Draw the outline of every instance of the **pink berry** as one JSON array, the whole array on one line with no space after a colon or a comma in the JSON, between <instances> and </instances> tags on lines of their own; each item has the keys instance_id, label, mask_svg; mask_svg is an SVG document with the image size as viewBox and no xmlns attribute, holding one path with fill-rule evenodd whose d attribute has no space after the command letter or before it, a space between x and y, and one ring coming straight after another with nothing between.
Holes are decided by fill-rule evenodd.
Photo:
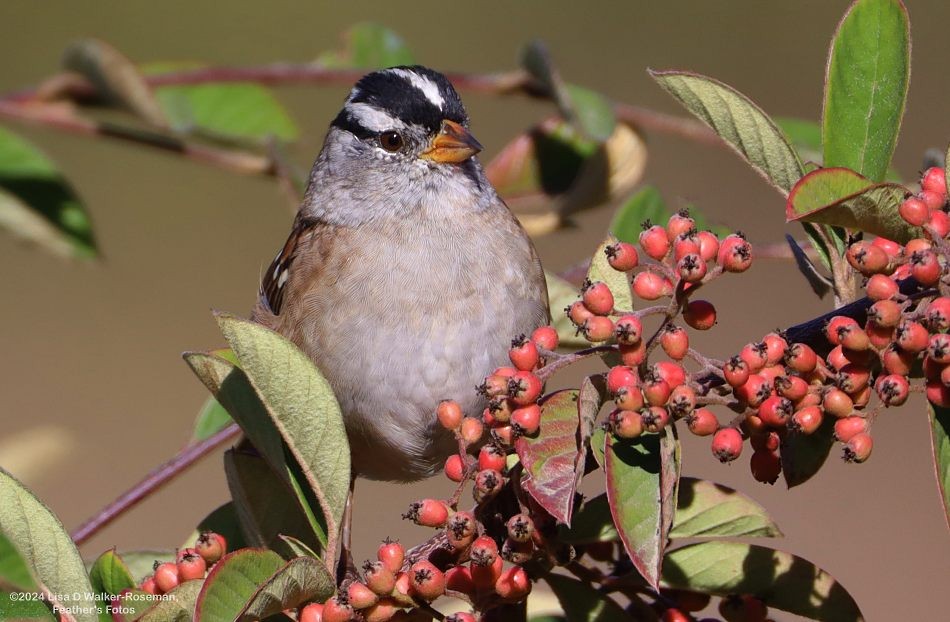
<instances>
[{"instance_id":1,"label":"pink berry","mask_svg":"<svg viewBox=\"0 0 950 622\"><path fill-rule=\"evenodd\" d=\"M642 271L635 276L633 282L633 290L636 295L641 298L649 301L656 300L665 296L670 296L673 292L673 285L668 279L655 273L647 271Z\"/></svg>"},{"instance_id":2,"label":"pink berry","mask_svg":"<svg viewBox=\"0 0 950 622\"><path fill-rule=\"evenodd\" d=\"M457 430L461 424L463 416L461 408L457 402L450 400L442 400L437 407L437 417L441 425L448 430Z\"/></svg>"},{"instance_id":3,"label":"pink berry","mask_svg":"<svg viewBox=\"0 0 950 622\"><path fill-rule=\"evenodd\" d=\"M682 280L691 283L696 283L702 280L705 276L707 272L707 268L706 264L697 253L691 253L686 255L678 261L676 268L677 272Z\"/></svg>"},{"instance_id":4,"label":"pink berry","mask_svg":"<svg viewBox=\"0 0 950 622\"><path fill-rule=\"evenodd\" d=\"M715 433L719 426L717 417L708 408L698 408L685 418L689 431L698 436L707 436Z\"/></svg>"},{"instance_id":5,"label":"pink berry","mask_svg":"<svg viewBox=\"0 0 950 622\"><path fill-rule=\"evenodd\" d=\"M537 347L552 351L556 349L559 342L559 338L556 329L552 326L547 325L538 328L532 333L531 340L535 343Z\"/></svg>"},{"instance_id":6,"label":"pink berry","mask_svg":"<svg viewBox=\"0 0 950 622\"><path fill-rule=\"evenodd\" d=\"M603 316L595 315L588 318L581 327L581 331L587 340L593 342L602 342L610 339L614 332L614 323L610 318Z\"/></svg>"},{"instance_id":7,"label":"pink berry","mask_svg":"<svg viewBox=\"0 0 950 622\"><path fill-rule=\"evenodd\" d=\"M461 482L464 478L465 466L460 455L458 454L451 454L446 460L444 466L444 473L448 479L454 482Z\"/></svg>"},{"instance_id":8,"label":"pink berry","mask_svg":"<svg viewBox=\"0 0 950 622\"><path fill-rule=\"evenodd\" d=\"M912 226L922 226L929 220L930 214L930 210L926 204L918 197L910 197L902 202L899 207L898 212L902 219Z\"/></svg>"},{"instance_id":9,"label":"pink berry","mask_svg":"<svg viewBox=\"0 0 950 622\"><path fill-rule=\"evenodd\" d=\"M629 243L623 242L618 242L605 248L605 253L607 256L609 265L614 269L623 272L627 272L637 267L639 263L639 258L635 247Z\"/></svg>"},{"instance_id":10,"label":"pink berry","mask_svg":"<svg viewBox=\"0 0 950 622\"><path fill-rule=\"evenodd\" d=\"M921 186L922 190L944 195L947 195L947 187L944 169L939 167L931 167L923 172L921 179Z\"/></svg>"},{"instance_id":11,"label":"pink berry","mask_svg":"<svg viewBox=\"0 0 950 622\"><path fill-rule=\"evenodd\" d=\"M639 242L642 250L650 257L658 261L662 260L666 255L669 250L670 245L670 241L664 228L658 225L653 225L644 230L639 237Z\"/></svg>"},{"instance_id":12,"label":"pink berry","mask_svg":"<svg viewBox=\"0 0 950 622\"><path fill-rule=\"evenodd\" d=\"M608 286L602 282L588 282L584 284L582 291L583 295L582 299L584 304L590 311L596 315L607 315L613 310L614 304L614 298L612 293Z\"/></svg>"},{"instance_id":13,"label":"pink berry","mask_svg":"<svg viewBox=\"0 0 950 622\"><path fill-rule=\"evenodd\" d=\"M866 432L861 432L854 435L846 444L844 451L844 459L848 462L861 463L867 460L871 453L873 446L873 442L871 436Z\"/></svg>"},{"instance_id":14,"label":"pink berry","mask_svg":"<svg viewBox=\"0 0 950 622\"><path fill-rule=\"evenodd\" d=\"M743 272L751 266L752 260L752 250L750 245L741 234L732 234L724 239L720 246L717 258L718 263L728 272Z\"/></svg>"},{"instance_id":15,"label":"pink berry","mask_svg":"<svg viewBox=\"0 0 950 622\"><path fill-rule=\"evenodd\" d=\"M737 429L729 427L718 430L713 437L711 448L714 456L723 463L732 461L739 457L741 452L743 443L741 434Z\"/></svg>"},{"instance_id":16,"label":"pink berry","mask_svg":"<svg viewBox=\"0 0 950 622\"><path fill-rule=\"evenodd\" d=\"M536 345L534 341L528 339L525 335L521 335L512 341L512 346L509 352L509 358L514 366L519 370L526 371L530 371L536 368L540 361L540 356Z\"/></svg>"},{"instance_id":17,"label":"pink berry","mask_svg":"<svg viewBox=\"0 0 950 622\"><path fill-rule=\"evenodd\" d=\"M449 509L444 501L433 499L424 499L421 501L412 503L407 512L403 514L402 518L411 520L418 525L422 526L438 528L444 526L448 518Z\"/></svg>"}]
</instances>

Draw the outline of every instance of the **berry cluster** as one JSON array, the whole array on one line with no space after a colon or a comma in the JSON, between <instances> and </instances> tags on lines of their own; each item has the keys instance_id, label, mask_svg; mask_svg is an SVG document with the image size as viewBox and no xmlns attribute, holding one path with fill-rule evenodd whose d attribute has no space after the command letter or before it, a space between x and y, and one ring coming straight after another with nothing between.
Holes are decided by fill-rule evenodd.
<instances>
[{"instance_id":1,"label":"berry cluster","mask_svg":"<svg viewBox=\"0 0 950 622\"><path fill-rule=\"evenodd\" d=\"M194 547L179 550L176 555L176 562L155 562L153 574L143 580L139 587L142 591L154 595L161 595L169 592L183 582L193 580L204 580L207 572L227 551L226 539L219 534L212 532L202 532L197 540Z\"/></svg>"}]
</instances>

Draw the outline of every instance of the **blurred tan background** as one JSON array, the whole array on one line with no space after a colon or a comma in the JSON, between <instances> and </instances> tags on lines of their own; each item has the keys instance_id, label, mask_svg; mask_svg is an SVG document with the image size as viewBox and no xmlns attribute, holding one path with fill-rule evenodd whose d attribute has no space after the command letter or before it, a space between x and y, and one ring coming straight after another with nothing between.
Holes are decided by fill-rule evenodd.
<instances>
[{"instance_id":1,"label":"blurred tan background","mask_svg":"<svg viewBox=\"0 0 950 622\"><path fill-rule=\"evenodd\" d=\"M40 145L73 181L92 214L105 260L97 264L66 263L0 236L0 349L0 452L25 451L39 467L16 473L73 528L183 445L206 392L179 358L181 351L219 346L222 342L208 309L247 313L253 303L260 271L285 238L291 216L274 181L243 177L160 154L31 127L7 125ZM72 39L102 37L136 61L197 60L227 64L306 61L339 43L339 33L358 20L376 20L404 35L419 61L439 69L477 72L512 68L521 44L536 36L547 41L565 77L626 101L680 114L680 108L646 77L646 67L695 69L738 87L772 114L817 119L827 44L847 2L561 2L265 3L245 1L225 3L167 2L3 2L0 12L0 91L31 85L57 69L61 51ZM833 574L850 590L870 620L935 619L950 606L950 594L940 587L950 575L948 536L931 467L928 426L923 404L917 401L878 420L874 457L864 466L845 465L834 457L814 481L792 491L753 482L745 458L727 468L712 461L706 441L685 440L684 473L711 478L750 493L771 511L787 537L773 544L808 558ZM728 151L653 133L646 176L675 205L694 201L712 219L746 231L754 242L779 241L785 231L782 199ZM794 324L825 310L789 262L760 261L747 276L720 281L708 294L720 309L720 326L694 340L712 355L723 356L773 328ZM950 135L946 57L950 4L937 0L909 2L914 36L913 72L907 116L894 163L907 178L916 173L925 148L945 146ZM83 547L89 556L111 547L175 547L204 514L227 496L219 455L215 454ZM362 483L356 509L357 556L362 560L387 534L415 542L425 534L396 520L409 501L423 494L422 488ZM463 93L487 161L515 132L551 111L548 106L518 98L496 99ZM307 167L347 89L294 87L279 92L304 132L295 154ZM578 226L536 241L548 269L559 270L590 253L607 228L612 207L580 215ZM425 494L445 486L429 482Z\"/></svg>"}]
</instances>

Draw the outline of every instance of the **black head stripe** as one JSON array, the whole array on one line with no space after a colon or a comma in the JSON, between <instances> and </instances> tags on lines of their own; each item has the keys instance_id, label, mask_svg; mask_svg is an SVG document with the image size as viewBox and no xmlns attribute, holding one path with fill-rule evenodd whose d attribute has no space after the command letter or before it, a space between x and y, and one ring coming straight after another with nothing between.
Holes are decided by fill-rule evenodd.
<instances>
[{"instance_id":1,"label":"black head stripe","mask_svg":"<svg viewBox=\"0 0 950 622\"><path fill-rule=\"evenodd\" d=\"M384 111L408 124L421 125L433 133L439 130L442 120L448 119L467 126L467 115L459 97L452 85L442 74L422 66L407 66L394 68L417 74L435 85L442 100L442 109L428 98L425 93L415 86L402 73L385 70L371 73L361 78L354 88L349 103L365 103ZM346 114L344 109L333 124L351 131L356 122Z\"/></svg>"}]
</instances>

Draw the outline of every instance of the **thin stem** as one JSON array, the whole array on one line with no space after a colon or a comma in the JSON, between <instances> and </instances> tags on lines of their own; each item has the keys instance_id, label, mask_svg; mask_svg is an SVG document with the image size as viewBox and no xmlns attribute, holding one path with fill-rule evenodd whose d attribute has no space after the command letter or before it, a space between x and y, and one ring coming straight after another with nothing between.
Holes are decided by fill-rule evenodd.
<instances>
[{"instance_id":1,"label":"thin stem","mask_svg":"<svg viewBox=\"0 0 950 622\"><path fill-rule=\"evenodd\" d=\"M73 541L78 545L86 541L106 526L194 464L211 451L240 435L240 428L233 423L206 439L189 444L174 457L153 470L148 475L79 527L71 535Z\"/></svg>"},{"instance_id":2,"label":"thin stem","mask_svg":"<svg viewBox=\"0 0 950 622\"><path fill-rule=\"evenodd\" d=\"M569 354L563 354L546 351L541 352L542 356L551 361L536 372L537 377L543 382L548 379L561 369L587 357L606 352L617 350L617 345L602 345L592 347Z\"/></svg>"}]
</instances>

